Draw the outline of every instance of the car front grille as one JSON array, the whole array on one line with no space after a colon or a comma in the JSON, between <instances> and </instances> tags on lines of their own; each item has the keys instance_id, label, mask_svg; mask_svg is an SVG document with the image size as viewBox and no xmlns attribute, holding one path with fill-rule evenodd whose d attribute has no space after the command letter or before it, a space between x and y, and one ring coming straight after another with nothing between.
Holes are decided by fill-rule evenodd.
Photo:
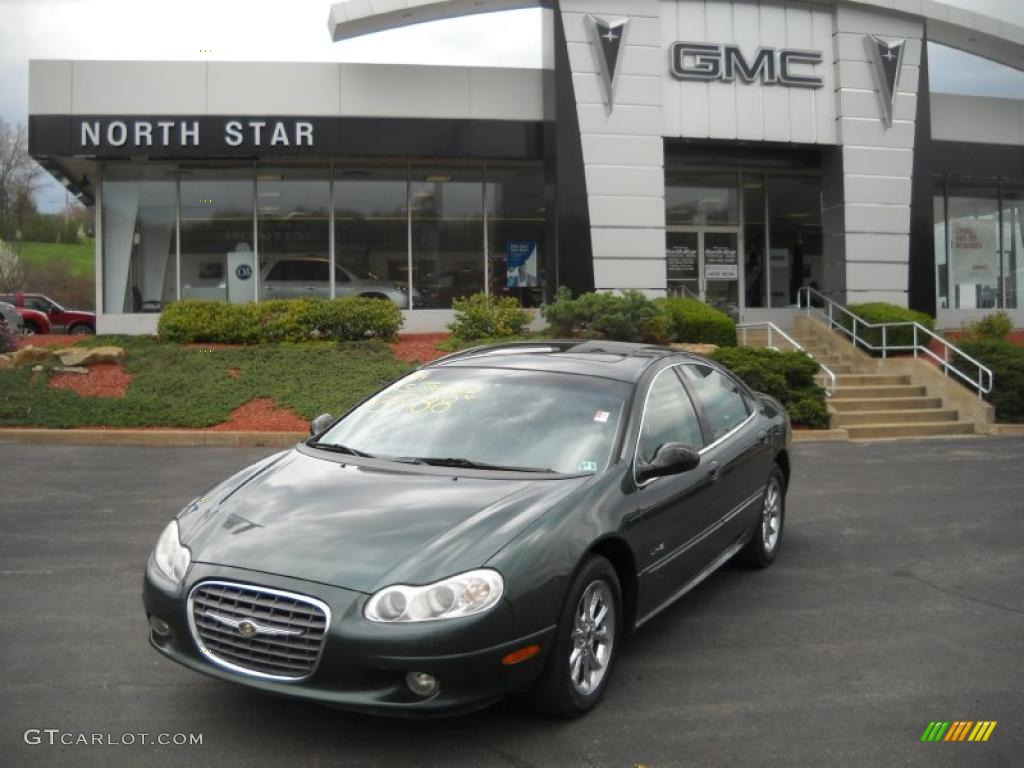
<instances>
[{"instance_id":1,"label":"car front grille","mask_svg":"<svg viewBox=\"0 0 1024 768\"><path fill-rule=\"evenodd\" d=\"M321 655L330 619L329 608L319 600L279 590L221 581L204 581L193 588L188 601L189 621L194 638L200 650L215 663L227 668L261 677L292 681L304 679L312 674Z\"/></svg>"}]
</instances>

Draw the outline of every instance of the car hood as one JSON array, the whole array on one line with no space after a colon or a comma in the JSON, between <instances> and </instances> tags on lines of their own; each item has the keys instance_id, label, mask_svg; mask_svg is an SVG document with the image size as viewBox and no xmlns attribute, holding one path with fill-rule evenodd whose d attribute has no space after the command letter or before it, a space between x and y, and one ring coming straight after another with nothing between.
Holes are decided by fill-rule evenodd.
<instances>
[{"instance_id":1,"label":"car hood","mask_svg":"<svg viewBox=\"0 0 1024 768\"><path fill-rule=\"evenodd\" d=\"M190 548L193 561L241 568L293 577L369 593L390 583L425 583L481 566L484 562L550 507L588 479L584 478L539 479L511 473L486 473L399 466L389 463L340 457L360 464L318 457L311 449L294 449L254 465L190 504L179 517L181 541Z\"/></svg>"}]
</instances>

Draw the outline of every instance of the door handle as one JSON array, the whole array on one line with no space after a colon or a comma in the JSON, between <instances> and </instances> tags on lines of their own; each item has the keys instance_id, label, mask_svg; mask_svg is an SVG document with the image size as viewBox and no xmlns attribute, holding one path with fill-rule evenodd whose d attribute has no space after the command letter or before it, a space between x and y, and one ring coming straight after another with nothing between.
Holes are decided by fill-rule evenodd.
<instances>
[{"instance_id":1,"label":"door handle","mask_svg":"<svg viewBox=\"0 0 1024 768\"><path fill-rule=\"evenodd\" d=\"M711 461L708 466L708 476L713 482L717 482L721 478L720 469L721 469L719 463L716 461Z\"/></svg>"}]
</instances>

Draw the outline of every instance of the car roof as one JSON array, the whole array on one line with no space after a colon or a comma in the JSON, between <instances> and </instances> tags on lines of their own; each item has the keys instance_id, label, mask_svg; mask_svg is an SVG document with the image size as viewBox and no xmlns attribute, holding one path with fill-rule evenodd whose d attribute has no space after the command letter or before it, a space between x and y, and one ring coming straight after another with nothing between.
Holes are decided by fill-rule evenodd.
<instances>
[{"instance_id":1,"label":"car roof","mask_svg":"<svg viewBox=\"0 0 1024 768\"><path fill-rule=\"evenodd\" d=\"M676 349L646 344L597 340L542 340L533 342L516 342L472 348L442 358L424 367L479 367L545 371L602 377L628 382L637 382L649 367L668 357L704 362L704 358Z\"/></svg>"}]
</instances>

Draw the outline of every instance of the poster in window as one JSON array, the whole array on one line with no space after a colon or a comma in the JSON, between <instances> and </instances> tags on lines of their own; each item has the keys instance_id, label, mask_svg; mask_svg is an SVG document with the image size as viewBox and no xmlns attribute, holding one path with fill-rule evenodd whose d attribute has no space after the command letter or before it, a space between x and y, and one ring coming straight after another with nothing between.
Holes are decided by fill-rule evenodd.
<instances>
[{"instance_id":1,"label":"poster in window","mask_svg":"<svg viewBox=\"0 0 1024 768\"><path fill-rule=\"evenodd\" d=\"M538 286L538 241L524 240L511 240L506 242L507 288L515 288L534 287Z\"/></svg>"},{"instance_id":2,"label":"poster in window","mask_svg":"<svg viewBox=\"0 0 1024 768\"><path fill-rule=\"evenodd\" d=\"M950 255L956 282L963 284L994 284L996 280L996 221L972 218L949 219Z\"/></svg>"},{"instance_id":3,"label":"poster in window","mask_svg":"<svg viewBox=\"0 0 1024 768\"><path fill-rule=\"evenodd\" d=\"M667 279L672 280L698 280L698 253L695 247L684 245L676 245L667 249L666 255L667 261Z\"/></svg>"},{"instance_id":4,"label":"poster in window","mask_svg":"<svg viewBox=\"0 0 1024 768\"><path fill-rule=\"evenodd\" d=\"M724 246L713 246L705 248L704 254L705 272L705 279L738 279L738 256L736 247Z\"/></svg>"}]
</instances>

